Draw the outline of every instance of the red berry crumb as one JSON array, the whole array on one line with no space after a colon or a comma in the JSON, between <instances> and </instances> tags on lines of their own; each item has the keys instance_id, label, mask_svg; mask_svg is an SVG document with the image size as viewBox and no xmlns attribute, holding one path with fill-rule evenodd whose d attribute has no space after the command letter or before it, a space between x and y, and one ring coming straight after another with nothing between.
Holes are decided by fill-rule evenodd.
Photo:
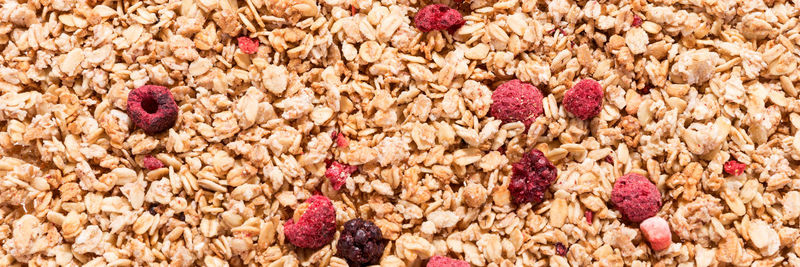
<instances>
[{"instance_id":1,"label":"red berry crumb","mask_svg":"<svg viewBox=\"0 0 800 267\"><path fill-rule=\"evenodd\" d=\"M602 86L597 81L590 79L583 79L576 84L569 90L565 94L562 103L565 109L581 120L587 120L599 114L602 108L603 99L604 95Z\"/></svg>"},{"instance_id":2,"label":"red berry crumb","mask_svg":"<svg viewBox=\"0 0 800 267\"><path fill-rule=\"evenodd\" d=\"M453 259L448 257L440 256L434 256L429 259L429 260L426 266L427 267L467 267L471 266L467 262L460 260Z\"/></svg>"},{"instance_id":3,"label":"red berry crumb","mask_svg":"<svg viewBox=\"0 0 800 267\"><path fill-rule=\"evenodd\" d=\"M247 54L255 54L258 50L259 44L259 40L255 38L245 37L247 36L242 36L237 38L238 43L239 47L242 51L243 52Z\"/></svg>"},{"instance_id":4,"label":"red berry crumb","mask_svg":"<svg viewBox=\"0 0 800 267\"><path fill-rule=\"evenodd\" d=\"M607 155L604 159L607 163L612 164L614 163L614 159L611 155Z\"/></svg>"},{"instance_id":5,"label":"red berry crumb","mask_svg":"<svg viewBox=\"0 0 800 267\"><path fill-rule=\"evenodd\" d=\"M524 83L516 79L504 83L496 88L491 97L493 102L490 106L490 114L495 118L500 120L504 123L509 123L519 121L523 122L526 126L530 126L539 115L543 114L543 109L542 102L543 96L539 89L528 83Z\"/></svg>"},{"instance_id":6,"label":"red berry crumb","mask_svg":"<svg viewBox=\"0 0 800 267\"><path fill-rule=\"evenodd\" d=\"M593 212L589 210L586 210L584 214L586 218L588 224L591 225L593 221Z\"/></svg>"},{"instance_id":7,"label":"red berry crumb","mask_svg":"<svg viewBox=\"0 0 800 267\"><path fill-rule=\"evenodd\" d=\"M327 197L320 195L314 195L303 203L298 209L308 208L299 215L299 219L295 218L288 220L284 225L284 233L290 243L301 248L318 248L330 243L333 239L336 231L336 213L331 201Z\"/></svg>"},{"instance_id":8,"label":"red berry crumb","mask_svg":"<svg viewBox=\"0 0 800 267\"><path fill-rule=\"evenodd\" d=\"M520 161L512 165L512 171L513 171L509 188L513 201L518 204L529 203L538 204L543 200L545 191L547 191L550 185L555 181L557 174L557 169L545 156L542 152L536 149L533 149L524 155Z\"/></svg>"},{"instance_id":9,"label":"red berry crumb","mask_svg":"<svg viewBox=\"0 0 800 267\"><path fill-rule=\"evenodd\" d=\"M354 16L357 12L358 14L358 9L353 5L350 6L351 16Z\"/></svg>"},{"instance_id":10,"label":"red berry crumb","mask_svg":"<svg viewBox=\"0 0 800 267\"><path fill-rule=\"evenodd\" d=\"M340 148L343 148L348 146L349 144L349 142L347 138L340 132L335 131L331 134L331 138L336 142L336 146Z\"/></svg>"},{"instance_id":11,"label":"red berry crumb","mask_svg":"<svg viewBox=\"0 0 800 267\"><path fill-rule=\"evenodd\" d=\"M149 170L155 170L164 167L164 165L161 161L154 157L147 155L149 156L145 156L142 160L143 164L143 166Z\"/></svg>"},{"instance_id":12,"label":"red berry crumb","mask_svg":"<svg viewBox=\"0 0 800 267\"><path fill-rule=\"evenodd\" d=\"M650 84L646 84L643 87L643 88L635 90L641 95L645 95L650 93L652 86Z\"/></svg>"},{"instance_id":13,"label":"red berry crumb","mask_svg":"<svg viewBox=\"0 0 800 267\"><path fill-rule=\"evenodd\" d=\"M557 254L561 256L565 256L566 255L568 250L567 249L562 243L558 242L555 245L555 249Z\"/></svg>"},{"instance_id":14,"label":"red berry crumb","mask_svg":"<svg viewBox=\"0 0 800 267\"><path fill-rule=\"evenodd\" d=\"M746 169L746 164L739 162L735 160L729 160L724 164L723 168L725 172L731 175L741 175Z\"/></svg>"},{"instance_id":15,"label":"red berry crumb","mask_svg":"<svg viewBox=\"0 0 800 267\"><path fill-rule=\"evenodd\" d=\"M639 16L635 14L634 13L632 25L633 27L637 27L641 25L643 22L642 18Z\"/></svg>"},{"instance_id":16,"label":"red berry crumb","mask_svg":"<svg viewBox=\"0 0 800 267\"><path fill-rule=\"evenodd\" d=\"M661 199L661 195L657 188L652 182L642 175L635 173L629 173L617 179L612 189L612 193L611 200L614 205L620 212L624 218L633 223L638 223L648 218L655 216L660 209L662 204Z\"/></svg>"},{"instance_id":17,"label":"red berry crumb","mask_svg":"<svg viewBox=\"0 0 800 267\"><path fill-rule=\"evenodd\" d=\"M127 113L134 124L148 134L154 134L165 131L173 126L177 120L178 114L178 107L169 89L163 86L149 85L145 85L130 91L127 101Z\"/></svg>"},{"instance_id":18,"label":"red berry crumb","mask_svg":"<svg viewBox=\"0 0 800 267\"><path fill-rule=\"evenodd\" d=\"M429 5L421 9L414 17L414 22L417 28L423 32L427 32L435 30L446 30L451 33L455 32L459 28L464 25L465 21L457 10L441 4L432 4L434 5Z\"/></svg>"},{"instance_id":19,"label":"red berry crumb","mask_svg":"<svg viewBox=\"0 0 800 267\"><path fill-rule=\"evenodd\" d=\"M342 164L334 160L327 169L325 175L330 181L332 186L335 190L339 190L345 183L347 178L349 178L351 174L357 170L359 166L353 166L345 164Z\"/></svg>"}]
</instances>

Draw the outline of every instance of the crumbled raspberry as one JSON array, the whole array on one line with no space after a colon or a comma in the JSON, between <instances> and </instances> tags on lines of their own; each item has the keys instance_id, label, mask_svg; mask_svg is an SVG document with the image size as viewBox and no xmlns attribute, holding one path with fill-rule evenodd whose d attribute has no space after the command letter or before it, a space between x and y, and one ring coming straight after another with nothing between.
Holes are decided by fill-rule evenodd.
<instances>
[{"instance_id":1,"label":"crumbled raspberry","mask_svg":"<svg viewBox=\"0 0 800 267\"><path fill-rule=\"evenodd\" d=\"M648 83L644 85L643 88L635 90L641 95L645 95L650 93L652 86Z\"/></svg>"},{"instance_id":2,"label":"crumbled raspberry","mask_svg":"<svg viewBox=\"0 0 800 267\"><path fill-rule=\"evenodd\" d=\"M417 28L423 32L427 32L435 30L446 30L451 33L455 32L459 28L465 23L460 13L456 10L441 4L433 4L425 7L420 10L419 11L414 18L414 22Z\"/></svg>"},{"instance_id":3,"label":"crumbled raspberry","mask_svg":"<svg viewBox=\"0 0 800 267\"><path fill-rule=\"evenodd\" d=\"M440 256L434 256L429 259L429 260L426 266L427 267L470 267L469 263L465 262L465 261L453 259L448 257Z\"/></svg>"},{"instance_id":4,"label":"crumbled raspberry","mask_svg":"<svg viewBox=\"0 0 800 267\"><path fill-rule=\"evenodd\" d=\"M320 195L314 195L303 203L298 209L299 216L296 214L295 218L288 220L284 225L284 233L289 242L298 247L303 248L318 248L330 243L333 240L336 229L336 213L331 201L327 197ZM306 211L302 212L303 208Z\"/></svg>"},{"instance_id":5,"label":"crumbled raspberry","mask_svg":"<svg viewBox=\"0 0 800 267\"><path fill-rule=\"evenodd\" d=\"M557 170L553 164L548 160L542 152L536 149L533 149L527 153L525 153L520 161L512 165L513 172L509 186L509 189L514 202L518 204L527 203L539 204L542 200L545 192L555 180L557 175Z\"/></svg>"},{"instance_id":6,"label":"crumbled raspberry","mask_svg":"<svg viewBox=\"0 0 800 267\"><path fill-rule=\"evenodd\" d=\"M506 147L505 144L502 145L496 150L500 153L504 155L505 155L506 151Z\"/></svg>"},{"instance_id":7,"label":"crumbled raspberry","mask_svg":"<svg viewBox=\"0 0 800 267\"><path fill-rule=\"evenodd\" d=\"M603 98L603 88L597 81L590 79L583 79L576 84L569 90L565 94L562 103L565 109L581 120L587 120L599 114L602 108Z\"/></svg>"},{"instance_id":8,"label":"crumbled raspberry","mask_svg":"<svg viewBox=\"0 0 800 267\"><path fill-rule=\"evenodd\" d=\"M143 166L149 170L155 170L164 167L164 165L161 161L154 157L147 155L149 156L145 156L142 160L143 164Z\"/></svg>"},{"instance_id":9,"label":"crumbled raspberry","mask_svg":"<svg viewBox=\"0 0 800 267\"><path fill-rule=\"evenodd\" d=\"M613 187L611 199L613 204L620 212L624 218L633 223L637 223L656 215L660 209L662 204L661 199L661 194L653 183L645 177L636 173L629 173L617 179Z\"/></svg>"},{"instance_id":10,"label":"crumbled raspberry","mask_svg":"<svg viewBox=\"0 0 800 267\"><path fill-rule=\"evenodd\" d=\"M340 132L335 131L331 134L331 138L336 142L336 146L340 148L343 148L348 146L349 144L349 142L347 138Z\"/></svg>"},{"instance_id":11,"label":"crumbled raspberry","mask_svg":"<svg viewBox=\"0 0 800 267\"><path fill-rule=\"evenodd\" d=\"M633 27L637 27L641 25L643 22L642 18L639 16L635 14L634 13L632 24Z\"/></svg>"},{"instance_id":12,"label":"crumbled raspberry","mask_svg":"<svg viewBox=\"0 0 800 267\"><path fill-rule=\"evenodd\" d=\"M607 163L612 164L614 163L614 160L612 156L611 155L607 155L604 159Z\"/></svg>"},{"instance_id":13,"label":"crumbled raspberry","mask_svg":"<svg viewBox=\"0 0 800 267\"><path fill-rule=\"evenodd\" d=\"M360 219L352 219L344 224L344 228L341 233L337 245L338 254L351 262L361 265L377 263L381 257L386 243L383 239L381 230L374 223Z\"/></svg>"},{"instance_id":14,"label":"crumbled raspberry","mask_svg":"<svg viewBox=\"0 0 800 267\"><path fill-rule=\"evenodd\" d=\"M660 217L656 216L657 217L652 217L645 220L640 224L640 229L650 245L653 250L658 251L663 250L667 248L671 245L671 237L672 237L670 229L669 224L666 220Z\"/></svg>"},{"instance_id":15,"label":"crumbled raspberry","mask_svg":"<svg viewBox=\"0 0 800 267\"><path fill-rule=\"evenodd\" d=\"M588 211L585 211L584 215L586 219L588 224L591 225L593 221L593 212L590 210L586 210Z\"/></svg>"},{"instance_id":16,"label":"crumbled raspberry","mask_svg":"<svg viewBox=\"0 0 800 267\"><path fill-rule=\"evenodd\" d=\"M568 250L562 243L558 242L555 245L555 250L557 254L561 256L565 256Z\"/></svg>"},{"instance_id":17,"label":"crumbled raspberry","mask_svg":"<svg viewBox=\"0 0 800 267\"><path fill-rule=\"evenodd\" d=\"M259 44L259 40L255 38L245 37L247 36L242 36L237 38L237 40L239 47L242 51L243 52L247 54L255 54L258 50Z\"/></svg>"},{"instance_id":18,"label":"crumbled raspberry","mask_svg":"<svg viewBox=\"0 0 800 267\"><path fill-rule=\"evenodd\" d=\"M130 91L127 101L127 113L134 124L148 134L155 134L166 130L174 126L178 116L178 107L169 89L163 86L149 85L145 85Z\"/></svg>"},{"instance_id":19,"label":"crumbled raspberry","mask_svg":"<svg viewBox=\"0 0 800 267\"><path fill-rule=\"evenodd\" d=\"M335 190L339 190L345 183L347 178L349 178L351 174L357 170L359 166L353 166L345 164L342 164L336 161L332 161L330 165L326 170L325 175L330 181L332 186Z\"/></svg>"},{"instance_id":20,"label":"crumbled raspberry","mask_svg":"<svg viewBox=\"0 0 800 267\"><path fill-rule=\"evenodd\" d=\"M351 16L354 16L357 12L358 14L358 12L357 8L353 5L350 6Z\"/></svg>"},{"instance_id":21,"label":"crumbled raspberry","mask_svg":"<svg viewBox=\"0 0 800 267\"><path fill-rule=\"evenodd\" d=\"M490 106L490 114L504 123L509 123L519 121L523 122L526 126L530 126L539 115L543 114L543 109L542 102L543 96L539 89L528 83L524 83L516 79L504 83L496 88L491 97L493 102Z\"/></svg>"},{"instance_id":22,"label":"crumbled raspberry","mask_svg":"<svg viewBox=\"0 0 800 267\"><path fill-rule=\"evenodd\" d=\"M729 160L724 164L723 168L725 172L731 175L741 175L746 169L747 165L743 163L739 162L735 160Z\"/></svg>"}]
</instances>

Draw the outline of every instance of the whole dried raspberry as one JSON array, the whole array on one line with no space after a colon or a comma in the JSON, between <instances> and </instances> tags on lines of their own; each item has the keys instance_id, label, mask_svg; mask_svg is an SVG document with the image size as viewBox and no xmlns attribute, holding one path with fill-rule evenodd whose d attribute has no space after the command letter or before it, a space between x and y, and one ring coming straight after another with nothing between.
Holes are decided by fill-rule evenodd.
<instances>
[{"instance_id":1,"label":"whole dried raspberry","mask_svg":"<svg viewBox=\"0 0 800 267\"><path fill-rule=\"evenodd\" d=\"M434 256L429 259L429 260L426 266L427 267L470 267L469 263L465 262L465 261L453 259L448 257L440 256Z\"/></svg>"},{"instance_id":2,"label":"whole dried raspberry","mask_svg":"<svg viewBox=\"0 0 800 267\"><path fill-rule=\"evenodd\" d=\"M259 44L259 40L255 38L245 37L247 36L242 36L237 38L238 45L239 47L242 51L243 52L247 54L255 54L258 50Z\"/></svg>"},{"instance_id":3,"label":"whole dried raspberry","mask_svg":"<svg viewBox=\"0 0 800 267\"><path fill-rule=\"evenodd\" d=\"M529 202L535 204L540 203L549 187L555 181L557 174L557 169L545 156L542 152L536 149L532 150L524 154L519 162L513 164L512 167L513 172L510 183L508 188L515 203L520 204Z\"/></svg>"},{"instance_id":4,"label":"whole dried raspberry","mask_svg":"<svg viewBox=\"0 0 800 267\"><path fill-rule=\"evenodd\" d=\"M143 166L149 170L155 170L164 167L164 165L161 161L154 157L147 155L149 156L145 156L142 160Z\"/></svg>"},{"instance_id":5,"label":"whole dried raspberry","mask_svg":"<svg viewBox=\"0 0 800 267\"><path fill-rule=\"evenodd\" d=\"M728 160L723 166L724 171L727 173L731 175L740 175L746 170L747 166L746 164L739 162L736 160Z\"/></svg>"},{"instance_id":6,"label":"whole dried raspberry","mask_svg":"<svg viewBox=\"0 0 800 267\"><path fill-rule=\"evenodd\" d=\"M327 197L320 195L315 195L304 202L296 211L294 218L287 221L284 225L284 233L290 243L301 248L319 248L329 243L333 240L336 229L336 213L331 201Z\"/></svg>"},{"instance_id":7,"label":"whole dried raspberry","mask_svg":"<svg viewBox=\"0 0 800 267\"><path fill-rule=\"evenodd\" d=\"M602 86L596 81L591 79L583 79L576 84L569 90L565 94L562 103L565 109L581 120L587 120L599 114L602 108L603 96L604 95Z\"/></svg>"},{"instance_id":8,"label":"whole dried raspberry","mask_svg":"<svg viewBox=\"0 0 800 267\"><path fill-rule=\"evenodd\" d=\"M506 82L496 88L491 97L493 101L490 107L490 114L504 123L509 123L519 121L523 122L526 126L530 126L539 115L543 114L542 100L543 96L539 89L528 83L524 83L519 80L515 79Z\"/></svg>"},{"instance_id":9,"label":"whole dried raspberry","mask_svg":"<svg viewBox=\"0 0 800 267\"><path fill-rule=\"evenodd\" d=\"M383 239L381 230L374 223L360 219L352 219L344 224L344 228L341 233L337 245L338 254L349 261L360 265L377 263L381 257L386 243Z\"/></svg>"},{"instance_id":10,"label":"whole dried raspberry","mask_svg":"<svg viewBox=\"0 0 800 267\"><path fill-rule=\"evenodd\" d=\"M655 216L660 209L662 204L661 199L661 194L653 183L645 177L636 173L629 173L617 179L613 187L612 192L611 200L614 205L620 212L624 218L631 222L636 223L640 222L648 218Z\"/></svg>"},{"instance_id":11,"label":"whole dried raspberry","mask_svg":"<svg viewBox=\"0 0 800 267\"><path fill-rule=\"evenodd\" d=\"M429 5L421 9L414 17L414 22L417 28L423 32L427 32L435 30L446 30L451 33L455 32L459 28L465 23L460 13L456 10L441 4L432 4L434 5Z\"/></svg>"},{"instance_id":12,"label":"whole dried raspberry","mask_svg":"<svg viewBox=\"0 0 800 267\"><path fill-rule=\"evenodd\" d=\"M170 91L166 87L153 85L145 85L131 91L128 96L127 105L127 113L134 124L148 134L155 134L171 128L177 120L178 112L178 107Z\"/></svg>"},{"instance_id":13,"label":"whole dried raspberry","mask_svg":"<svg viewBox=\"0 0 800 267\"><path fill-rule=\"evenodd\" d=\"M326 170L325 175L330 181L332 186L335 190L339 190L345 183L347 178L349 178L351 174L357 170L359 166L353 166L345 164L342 164L334 160Z\"/></svg>"}]
</instances>

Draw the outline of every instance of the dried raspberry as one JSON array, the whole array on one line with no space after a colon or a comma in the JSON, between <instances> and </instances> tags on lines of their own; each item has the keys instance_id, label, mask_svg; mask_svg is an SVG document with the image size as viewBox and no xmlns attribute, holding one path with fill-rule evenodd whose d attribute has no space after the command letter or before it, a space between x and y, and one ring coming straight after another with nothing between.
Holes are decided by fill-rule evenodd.
<instances>
[{"instance_id":1,"label":"dried raspberry","mask_svg":"<svg viewBox=\"0 0 800 267\"><path fill-rule=\"evenodd\" d=\"M426 266L427 267L470 267L469 263L465 262L465 261L453 259L448 257L440 256L434 256L429 259L429 260Z\"/></svg>"},{"instance_id":2,"label":"dried raspberry","mask_svg":"<svg viewBox=\"0 0 800 267\"><path fill-rule=\"evenodd\" d=\"M656 216L657 217L652 217L645 220L640 224L640 229L650 245L653 250L658 251L666 249L671 245L671 237L672 237L670 229L669 224L666 220L660 217Z\"/></svg>"},{"instance_id":3,"label":"dried raspberry","mask_svg":"<svg viewBox=\"0 0 800 267\"><path fill-rule=\"evenodd\" d=\"M603 88L597 81L590 79L583 79L576 84L569 90L565 94L562 103L565 109L581 120L587 120L599 114L602 108L603 98Z\"/></svg>"},{"instance_id":4,"label":"dried raspberry","mask_svg":"<svg viewBox=\"0 0 800 267\"><path fill-rule=\"evenodd\" d=\"M490 107L490 114L504 123L509 123L519 121L523 122L527 126L533 123L537 117L543 114L542 100L543 96L539 89L528 83L524 83L516 79L504 83L496 88L492 95L493 102Z\"/></svg>"},{"instance_id":5,"label":"dried raspberry","mask_svg":"<svg viewBox=\"0 0 800 267\"><path fill-rule=\"evenodd\" d=\"M258 50L259 44L259 40L255 38L245 37L247 36L242 36L237 38L237 40L239 47L242 51L243 52L247 54L255 54Z\"/></svg>"},{"instance_id":6,"label":"dried raspberry","mask_svg":"<svg viewBox=\"0 0 800 267\"><path fill-rule=\"evenodd\" d=\"M332 134L331 138L334 140L335 140L336 144L337 147L342 148L347 147L349 144L349 142L345 136L340 132L334 131Z\"/></svg>"},{"instance_id":7,"label":"dried raspberry","mask_svg":"<svg viewBox=\"0 0 800 267\"><path fill-rule=\"evenodd\" d=\"M741 175L746 169L747 165L743 163L739 162L735 160L729 160L724 164L723 168L725 172L731 175Z\"/></svg>"},{"instance_id":8,"label":"dried raspberry","mask_svg":"<svg viewBox=\"0 0 800 267\"><path fill-rule=\"evenodd\" d=\"M178 114L178 107L170 91L166 87L153 85L145 85L131 91L128 96L127 105L127 112L134 124L148 134L155 134L171 128L175 124Z\"/></svg>"},{"instance_id":9,"label":"dried raspberry","mask_svg":"<svg viewBox=\"0 0 800 267\"><path fill-rule=\"evenodd\" d=\"M147 155L149 156L145 156L142 160L143 164L143 166L149 170L155 170L164 167L164 165L161 161L154 157Z\"/></svg>"},{"instance_id":10,"label":"dried raspberry","mask_svg":"<svg viewBox=\"0 0 800 267\"><path fill-rule=\"evenodd\" d=\"M361 265L377 263L381 259L386 242L383 240L381 230L374 223L360 219L352 219L344 224L344 228L341 233L337 245L338 254L351 262Z\"/></svg>"},{"instance_id":11,"label":"dried raspberry","mask_svg":"<svg viewBox=\"0 0 800 267\"><path fill-rule=\"evenodd\" d=\"M660 209L662 204L661 199L661 195L655 185L645 177L639 174L633 173L629 173L617 179L613 187L612 192L611 200L614 205L620 212L624 218L631 222L636 223L640 222L648 218L655 216Z\"/></svg>"},{"instance_id":12,"label":"dried raspberry","mask_svg":"<svg viewBox=\"0 0 800 267\"><path fill-rule=\"evenodd\" d=\"M351 174L357 170L359 166L353 166L345 164L342 164L334 160L327 169L325 175L330 181L332 186L335 190L339 190L345 183L347 178L349 178Z\"/></svg>"},{"instance_id":13,"label":"dried raspberry","mask_svg":"<svg viewBox=\"0 0 800 267\"><path fill-rule=\"evenodd\" d=\"M607 155L604 159L607 163L612 164L614 163L614 159L611 155Z\"/></svg>"},{"instance_id":14,"label":"dried raspberry","mask_svg":"<svg viewBox=\"0 0 800 267\"><path fill-rule=\"evenodd\" d=\"M586 219L588 224L591 225L593 221L593 212L589 210L588 210L586 211L585 211L584 215Z\"/></svg>"},{"instance_id":15,"label":"dried raspberry","mask_svg":"<svg viewBox=\"0 0 800 267\"><path fill-rule=\"evenodd\" d=\"M558 242L555 245L555 250L557 254L561 256L565 256L566 255L568 250L567 249L562 243Z\"/></svg>"},{"instance_id":16,"label":"dried raspberry","mask_svg":"<svg viewBox=\"0 0 800 267\"><path fill-rule=\"evenodd\" d=\"M305 212L288 221L284 225L284 233L288 240L294 245L301 248L318 248L330 243L333 240L336 229L336 213L331 201L327 197L320 195L314 195L298 208L300 210L307 207Z\"/></svg>"},{"instance_id":17,"label":"dried raspberry","mask_svg":"<svg viewBox=\"0 0 800 267\"><path fill-rule=\"evenodd\" d=\"M419 11L414 18L414 22L417 28L423 32L427 32L435 30L446 30L451 33L455 32L459 28L465 23L460 13L456 10L441 4L433 4L425 7L420 10Z\"/></svg>"},{"instance_id":18,"label":"dried raspberry","mask_svg":"<svg viewBox=\"0 0 800 267\"><path fill-rule=\"evenodd\" d=\"M634 13L632 24L633 27L637 27L641 25L642 25L643 21L641 17L635 14Z\"/></svg>"},{"instance_id":19,"label":"dried raspberry","mask_svg":"<svg viewBox=\"0 0 800 267\"><path fill-rule=\"evenodd\" d=\"M643 86L643 88L635 90L641 95L645 95L650 93L652 86L648 83Z\"/></svg>"},{"instance_id":20,"label":"dried raspberry","mask_svg":"<svg viewBox=\"0 0 800 267\"><path fill-rule=\"evenodd\" d=\"M509 188L513 201L518 204L527 203L539 204L542 200L545 192L556 179L557 170L553 164L546 158L542 152L536 149L533 149L524 155L520 161L512 165L513 172Z\"/></svg>"}]
</instances>

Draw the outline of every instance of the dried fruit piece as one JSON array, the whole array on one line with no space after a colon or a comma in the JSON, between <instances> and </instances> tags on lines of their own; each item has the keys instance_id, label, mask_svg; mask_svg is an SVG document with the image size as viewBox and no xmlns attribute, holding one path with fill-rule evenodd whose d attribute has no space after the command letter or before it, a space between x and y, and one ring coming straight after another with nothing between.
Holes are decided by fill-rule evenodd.
<instances>
[{"instance_id":1,"label":"dried fruit piece","mask_svg":"<svg viewBox=\"0 0 800 267\"><path fill-rule=\"evenodd\" d=\"M561 256L565 256L566 255L568 250L567 249L562 243L558 242L555 245L555 250L557 254Z\"/></svg>"},{"instance_id":2,"label":"dried fruit piece","mask_svg":"<svg viewBox=\"0 0 800 267\"><path fill-rule=\"evenodd\" d=\"M315 195L308 199L299 207L293 219L287 221L284 225L284 233L288 240L294 245L301 248L319 248L329 243L333 240L336 229L336 213L331 201L327 197L320 195Z\"/></svg>"},{"instance_id":3,"label":"dried fruit piece","mask_svg":"<svg viewBox=\"0 0 800 267\"><path fill-rule=\"evenodd\" d=\"M351 174L357 170L359 166L353 166L345 164L342 164L334 160L326 170L325 175L330 181L332 186L335 190L339 190L345 183L347 178L349 178Z\"/></svg>"},{"instance_id":4,"label":"dried fruit piece","mask_svg":"<svg viewBox=\"0 0 800 267\"><path fill-rule=\"evenodd\" d=\"M334 131L331 136L332 139L335 140L335 143L337 147L342 148L347 147L349 144L349 142L347 138L340 132Z\"/></svg>"},{"instance_id":5,"label":"dried fruit piece","mask_svg":"<svg viewBox=\"0 0 800 267\"><path fill-rule=\"evenodd\" d=\"M602 108L603 98L604 95L602 86L596 81L592 79L583 79L576 84L569 90L565 94L562 103L565 109L581 120L587 120L599 114Z\"/></svg>"},{"instance_id":6,"label":"dried fruit piece","mask_svg":"<svg viewBox=\"0 0 800 267\"><path fill-rule=\"evenodd\" d=\"M662 204L661 199L661 195L655 185L645 177L636 173L629 173L617 179L613 187L611 199L616 208L618 209L624 218L633 223L637 223L656 215L660 209Z\"/></svg>"},{"instance_id":7,"label":"dried fruit piece","mask_svg":"<svg viewBox=\"0 0 800 267\"><path fill-rule=\"evenodd\" d=\"M238 45L239 47L242 51L243 52L247 54L255 54L258 50L259 44L259 40L255 38L245 37L247 36L242 36L237 38Z\"/></svg>"},{"instance_id":8,"label":"dried fruit piece","mask_svg":"<svg viewBox=\"0 0 800 267\"><path fill-rule=\"evenodd\" d=\"M663 250L669 247L671 243L671 233L670 228L668 222L664 219L660 217L656 216L657 217L652 217L645 220L640 224L640 229L650 245L651 248L656 251Z\"/></svg>"},{"instance_id":9,"label":"dried fruit piece","mask_svg":"<svg viewBox=\"0 0 800 267\"><path fill-rule=\"evenodd\" d=\"M520 121L527 126L531 125L537 117L543 114L543 109L542 102L543 96L539 89L528 83L524 83L517 79L504 83L496 88L492 95L492 103L490 107L490 113L493 117L498 119L505 123Z\"/></svg>"},{"instance_id":10,"label":"dried fruit piece","mask_svg":"<svg viewBox=\"0 0 800 267\"><path fill-rule=\"evenodd\" d=\"M178 107L170 91L166 87L153 85L145 85L131 91L128 96L127 105L127 113L134 124L148 134L155 134L171 128L177 120L178 112Z\"/></svg>"},{"instance_id":11,"label":"dried fruit piece","mask_svg":"<svg viewBox=\"0 0 800 267\"><path fill-rule=\"evenodd\" d=\"M143 166L149 170L155 170L164 167L164 165L161 161L154 157L147 155L149 156L145 156L142 160Z\"/></svg>"},{"instance_id":12,"label":"dried fruit piece","mask_svg":"<svg viewBox=\"0 0 800 267\"><path fill-rule=\"evenodd\" d=\"M429 259L429 260L426 266L427 267L467 267L471 266L467 262L460 260L453 259L448 257L440 256L434 256Z\"/></svg>"},{"instance_id":13,"label":"dried fruit piece","mask_svg":"<svg viewBox=\"0 0 800 267\"><path fill-rule=\"evenodd\" d=\"M641 25L643 22L642 18L639 16L635 14L634 13L632 24L633 27L637 27Z\"/></svg>"},{"instance_id":14,"label":"dried fruit piece","mask_svg":"<svg viewBox=\"0 0 800 267\"><path fill-rule=\"evenodd\" d=\"M512 165L513 171L509 188L513 201L518 204L527 203L539 204L542 200L545 192L555 180L557 175L557 170L553 164L548 160L542 152L536 149L533 149L524 155L520 161Z\"/></svg>"},{"instance_id":15,"label":"dried fruit piece","mask_svg":"<svg viewBox=\"0 0 800 267\"><path fill-rule=\"evenodd\" d=\"M584 215L588 224L591 225L593 221L593 212L590 210L588 210L584 212Z\"/></svg>"},{"instance_id":16,"label":"dried fruit piece","mask_svg":"<svg viewBox=\"0 0 800 267\"><path fill-rule=\"evenodd\" d=\"M352 262L360 265L377 263L381 257L386 243L383 239L381 230L374 223L360 219L352 219L344 224L344 228L341 233L337 244L337 248L339 255Z\"/></svg>"},{"instance_id":17,"label":"dried fruit piece","mask_svg":"<svg viewBox=\"0 0 800 267\"><path fill-rule=\"evenodd\" d=\"M729 174L732 175L741 175L746 169L747 165L736 160L728 160L723 166L724 171Z\"/></svg>"},{"instance_id":18,"label":"dried fruit piece","mask_svg":"<svg viewBox=\"0 0 800 267\"><path fill-rule=\"evenodd\" d=\"M441 4L433 4L425 7L420 10L419 11L414 18L414 22L417 28L423 32L427 32L435 30L446 30L452 33L462 26L466 22L463 19L461 14L456 10Z\"/></svg>"}]
</instances>

